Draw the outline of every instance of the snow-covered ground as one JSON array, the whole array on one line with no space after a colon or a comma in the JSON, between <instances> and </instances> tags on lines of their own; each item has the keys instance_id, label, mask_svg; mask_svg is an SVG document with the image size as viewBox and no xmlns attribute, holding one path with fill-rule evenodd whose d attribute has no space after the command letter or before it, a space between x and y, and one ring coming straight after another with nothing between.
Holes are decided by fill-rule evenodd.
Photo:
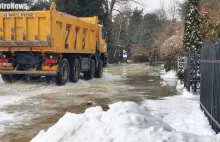
<instances>
[{"instance_id":1,"label":"snow-covered ground","mask_svg":"<svg viewBox=\"0 0 220 142\"><path fill-rule=\"evenodd\" d=\"M183 84L181 84L180 79L179 81L178 79L176 89L181 93L178 95L164 98L161 100L145 100L144 105L150 110L151 114L162 120L173 128L174 128L178 131L181 131L199 135L204 136L213 136L214 132L209 124L208 120L203 113L200 108L200 102L199 104L200 99L198 95L197 96L190 93L185 89ZM170 71L166 73L163 69L163 71L161 71L161 78L165 81L170 80L174 81L177 79L176 76L176 72L174 71Z\"/></svg>"},{"instance_id":2,"label":"snow-covered ground","mask_svg":"<svg viewBox=\"0 0 220 142\"><path fill-rule=\"evenodd\" d=\"M181 95L174 96L165 98L162 99L164 100L145 100L144 104L149 110L151 114L160 119L171 126L173 128L178 131L180 131L194 134L202 136L213 136L214 132L209 124L208 120L205 116L203 112L201 111L199 101L199 96L195 96L188 92L184 88Z\"/></svg>"},{"instance_id":3,"label":"snow-covered ground","mask_svg":"<svg viewBox=\"0 0 220 142\"><path fill-rule=\"evenodd\" d=\"M67 113L53 126L46 131L42 130L31 142L107 142L220 142L220 134L216 135L210 126L207 119L199 107L199 96L195 96L185 90L178 81L177 88L178 90L183 89L180 94L175 96L163 98L162 100L147 100L142 103L144 104L140 106L132 102L118 102L109 106L109 110L105 111L100 107L95 107L87 109L84 114L77 114ZM176 73L172 71L167 73L162 72L161 78L165 80L171 80L176 81Z\"/></svg>"}]
</instances>

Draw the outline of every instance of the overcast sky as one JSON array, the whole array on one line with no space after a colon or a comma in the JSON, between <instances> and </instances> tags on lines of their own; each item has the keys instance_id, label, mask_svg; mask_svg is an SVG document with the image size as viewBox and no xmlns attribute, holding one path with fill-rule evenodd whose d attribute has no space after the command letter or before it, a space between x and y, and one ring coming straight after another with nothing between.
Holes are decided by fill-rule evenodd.
<instances>
[{"instance_id":1,"label":"overcast sky","mask_svg":"<svg viewBox=\"0 0 220 142\"><path fill-rule=\"evenodd\" d=\"M144 6L144 11L147 12L151 12L155 10L156 9L160 8L160 0L142 0L145 5ZM165 5L165 8L168 8L171 0L163 0ZM174 0L180 2L186 1L184 0Z\"/></svg>"}]
</instances>

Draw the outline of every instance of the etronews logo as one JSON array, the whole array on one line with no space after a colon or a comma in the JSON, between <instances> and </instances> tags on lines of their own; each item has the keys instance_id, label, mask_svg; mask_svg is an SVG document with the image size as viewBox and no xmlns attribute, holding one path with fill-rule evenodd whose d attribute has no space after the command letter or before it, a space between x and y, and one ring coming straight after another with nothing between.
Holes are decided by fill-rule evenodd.
<instances>
[{"instance_id":1,"label":"etronews logo","mask_svg":"<svg viewBox=\"0 0 220 142\"><path fill-rule=\"evenodd\" d=\"M27 3L16 3L13 2L9 3L0 3L0 9L3 10L13 10L11 9L18 10L24 10L28 9L28 7Z\"/></svg>"}]
</instances>

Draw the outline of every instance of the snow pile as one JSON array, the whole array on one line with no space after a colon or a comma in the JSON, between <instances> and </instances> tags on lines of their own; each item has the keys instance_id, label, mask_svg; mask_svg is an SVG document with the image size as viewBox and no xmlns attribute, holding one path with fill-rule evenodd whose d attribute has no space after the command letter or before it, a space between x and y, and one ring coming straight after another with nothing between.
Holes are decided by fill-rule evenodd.
<instances>
[{"instance_id":1,"label":"snow pile","mask_svg":"<svg viewBox=\"0 0 220 142\"><path fill-rule=\"evenodd\" d=\"M104 112L101 107L97 107L91 108L86 110L84 114L76 114L68 113L62 118L53 126L46 132L42 130L31 142L94 142L157 142L167 141L172 142L210 142L220 140L220 138L214 137L202 137L191 134L180 132L176 132L169 126L158 119L149 114L147 110L143 108L132 102L119 102L109 106L110 108L108 111Z\"/></svg>"},{"instance_id":2,"label":"snow pile","mask_svg":"<svg viewBox=\"0 0 220 142\"><path fill-rule=\"evenodd\" d=\"M200 108L199 97L194 95L190 93L185 89L184 88L181 95L164 98L164 100L145 100L144 105L150 109L152 115L162 119L162 120L176 130L194 134L202 136L213 136L214 132L209 124L208 120L203 113Z\"/></svg>"},{"instance_id":3,"label":"snow pile","mask_svg":"<svg viewBox=\"0 0 220 142\"><path fill-rule=\"evenodd\" d=\"M172 70L170 72L169 70L166 74L159 76L164 80L173 80L177 79L176 74L176 72Z\"/></svg>"},{"instance_id":4,"label":"snow pile","mask_svg":"<svg viewBox=\"0 0 220 142\"><path fill-rule=\"evenodd\" d=\"M181 97L184 98L190 99L191 98L198 97L189 92L185 89L183 89Z\"/></svg>"},{"instance_id":5,"label":"snow pile","mask_svg":"<svg viewBox=\"0 0 220 142\"><path fill-rule=\"evenodd\" d=\"M179 90L183 90L184 88L184 84L181 84L181 81L179 80L178 79L176 89Z\"/></svg>"}]
</instances>

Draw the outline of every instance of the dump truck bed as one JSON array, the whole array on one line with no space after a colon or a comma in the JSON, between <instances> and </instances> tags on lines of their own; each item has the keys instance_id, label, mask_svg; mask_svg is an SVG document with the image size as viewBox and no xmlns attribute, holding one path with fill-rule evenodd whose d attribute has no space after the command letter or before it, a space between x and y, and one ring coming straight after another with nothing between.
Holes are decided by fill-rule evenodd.
<instances>
[{"instance_id":1,"label":"dump truck bed","mask_svg":"<svg viewBox=\"0 0 220 142\"><path fill-rule=\"evenodd\" d=\"M96 44L98 24L98 17L83 18L79 18L63 13L56 11L56 6L52 5L50 10L46 11L30 11L8 12L0 12L0 52L21 52L29 51L33 52L50 53L77 53L90 54L96 52Z\"/></svg>"},{"instance_id":2,"label":"dump truck bed","mask_svg":"<svg viewBox=\"0 0 220 142\"><path fill-rule=\"evenodd\" d=\"M30 51L30 47L34 51L52 51L50 47L51 47L50 37L51 33L51 31L50 24L51 26L50 15L51 17L50 11L23 11L21 12L0 12L0 51Z\"/></svg>"}]
</instances>

